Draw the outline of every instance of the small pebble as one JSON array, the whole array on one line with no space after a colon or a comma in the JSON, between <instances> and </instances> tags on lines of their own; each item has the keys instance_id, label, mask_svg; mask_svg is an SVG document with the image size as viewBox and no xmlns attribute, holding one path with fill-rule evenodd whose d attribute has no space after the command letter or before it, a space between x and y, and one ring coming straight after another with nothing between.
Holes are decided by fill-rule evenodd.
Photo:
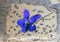
<instances>
[{"instance_id":1,"label":"small pebble","mask_svg":"<svg viewBox=\"0 0 60 42\"><path fill-rule=\"evenodd\" d=\"M48 34L48 32L45 32L45 34Z\"/></svg>"},{"instance_id":2,"label":"small pebble","mask_svg":"<svg viewBox=\"0 0 60 42\"><path fill-rule=\"evenodd\" d=\"M31 34L26 34L29 36L31 36Z\"/></svg>"},{"instance_id":3,"label":"small pebble","mask_svg":"<svg viewBox=\"0 0 60 42\"><path fill-rule=\"evenodd\" d=\"M40 25L43 25L41 22Z\"/></svg>"},{"instance_id":4,"label":"small pebble","mask_svg":"<svg viewBox=\"0 0 60 42\"><path fill-rule=\"evenodd\" d=\"M37 10L35 9L32 10L33 12Z\"/></svg>"},{"instance_id":5,"label":"small pebble","mask_svg":"<svg viewBox=\"0 0 60 42\"><path fill-rule=\"evenodd\" d=\"M17 11L13 11L13 14L17 13L15 12Z\"/></svg>"},{"instance_id":6,"label":"small pebble","mask_svg":"<svg viewBox=\"0 0 60 42\"><path fill-rule=\"evenodd\" d=\"M18 32L18 33L15 34L15 36L21 33L20 29Z\"/></svg>"},{"instance_id":7,"label":"small pebble","mask_svg":"<svg viewBox=\"0 0 60 42\"><path fill-rule=\"evenodd\" d=\"M4 17L5 17L5 15L1 15Z\"/></svg>"},{"instance_id":8,"label":"small pebble","mask_svg":"<svg viewBox=\"0 0 60 42\"><path fill-rule=\"evenodd\" d=\"M9 17L12 18L12 16Z\"/></svg>"},{"instance_id":9,"label":"small pebble","mask_svg":"<svg viewBox=\"0 0 60 42\"><path fill-rule=\"evenodd\" d=\"M23 33L22 35L24 35Z\"/></svg>"},{"instance_id":10,"label":"small pebble","mask_svg":"<svg viewBox=\"0 0 60 42\"><path fill-rule=\"evenodd\" d=\"M13 20L12 23L15 23L15 20Z\"/></svg>"},{"instance_id":11,"label":"small pebble","mask_svg":"<svg viewBox=\"0 0 60 42\"><path fill-rule=\"evenodd\" d=\"M35 39L32 41L38 41L40 39Z\"/></svg>"},{"instance_id":12,"label":"small pebble","mask_svg":"<svg viewBox=\"0 0 60 42\"><path fill-rule=\"evenodd\" d=\"M51 18L47 19L50 20L51 20Z\"/></svg>"},{"instance_id":13,"label":"small pebble","mask_svg":"<svg viewBox=\"0 0 60 42\"><path fill-rule=\"evenodd\" d=\"M49 20L47 19L46 19L44 20Z\"/></svg>"},{"instance_id":14,"label":"small pebble","mask_svg":"<svg viewBox=\"0 0 60 42\"><path fill-rule=\"evenodd\" d=\"M36 29L35 33L39 32L37 31Z\"/></svg>"},{"instance_id":15,"label":"small pebble","mask_svg":"<svg viewBox=\"0 0 60 42\"><path fill-rule=\"evenodd\" d=\"M43 13L44 12L40 10L36 11L39 13Z\"/></svg>"},{"instance_id":16,"label":"small pebble","mask_svg":"<svg viewBox=\"0 0 60 42\"><path fill-rule=\"evenodd\" d=\"M10 29L7 31L10 32Z\"/></svg>"},{"instance_id":17,"label":"small pebble","mask_svg":"<svg viewBox=\"0 0 60 42\"><path fill-rule=\"evenodd\" d=\"M43 32L40 33L43 34Z\"/></svg>"},{"instance_id":18,"label":"small pebble","mask_svg":"<svg viewBox=\"0 0 60 42\"><path fill-rule=\"evenodd\" d=\"M15 27L18 28L18 26Z\"/></svg>"},{"instance_id":19,"label":"small pebble","mask_svg":"<svg viewBox=\"0 0 60 42\"><path fill-rule=\"evenodd\" d=\"M20 8L15 4L14 8L15 7L16 9Z\"/></svg>"},{"instance_id":20,"label":"small pebble","mask_svg":"<svg viewBox=\"0 0 60 42\"><path fill-rule=\"evenodd\" d=\"M15 31L16 31L15 27L14 30Z\"/></svg>"},{"instance_id":21,"label":"small pebble","mask_svg":"<svg viewBox=\"0 0 60 42\"><path fill-rule=\"evenodd\" d=\"M51 33L53 31L50 29L49 33Z\"/></svg>"},{"instance_id":22,"label":"small pebble","mask_svg":"<svg viewBox=\"0 0 60 42\"><path fill-rule=\"evenodd\" d=\"M46 25L46 27L49 27L49 25Z\"/></svg>"},{"instance_id":23,"label":"small pebble","mask_svg":"<svg viewBox=\"0 0 60 42\"><path fill-rule=\"evenodd\" d=\"M16 15L19 15L17 12Z\"/></svg>"},{"instance_id":24,"label":"small pebble","mask_svg":"<svg viewBox=\"0 0 60 42\"><path fill-rule=\"evenodd\" d=\"M53 19L55 16L52 16Z\"/></svg>"},{"instance_id":25,"label":"small pebble","mask_svg":"<svg viewBox=\"0 0 60 42\"><path fill-rule=\"evenodd\" d=\"M2 7L5 8L5 6Z\"/></svg>"},{"instance_id":26,"label":"small pebble","mask_svg":"<svg viewBox=\"0 0 60 42\"><path fill-rule=\"evenodd\" d=\"M53 35L50 35L50 37L53 37Z\"/></svg>"},{"instance_id":27,"label":"small pebble","mask_svg":"<svg viewBox=\"0 0 60 42\"><path fill-rule=\"evenodd\" d=\"M14 28L12 26L9 28Z\"/></svg>"},{"instance_id":28,"label":"small pebble","mask_svg":"<svg viewBox=\"0 0 60 42\"><path fill-rule=\"evenodd\" d=\"M18 16L21 17L21 15Z\"/></svg>"},{"instance_id":29,"label":"small pebble","mask_svg":"<svg viewBox=\"0 0 60 42\"><path fill-rule=\"evenodd\" d=\"M6 32L3 34L8 34Z\"/></svg>"},{"instance_id":30,"label":"small pebble","mask_svg":"<svg viewBox=\"0 0 60 42\"><path fill-rule=\"evenodd\" d=\"M39 26L36 27L39 28Z\"/></svg>"},{"instance_id":31,"label":"small pebble","mask_svg":"<svg viewBox=\"0 0 60 42\"><path fill-rule=\"evenodd\" d=\"M42 28L43 30L44 33L46 30L46 28Z\"/></svg>"},{"instance_id":32,"label":"small pebble","mask_svg":"<svg viewBox=\"0 0 60 42\"><path fill-rule=\"evenodd\" d=\"M51 26L48 27L51 28Z\"/></svg>"}]
</instances>

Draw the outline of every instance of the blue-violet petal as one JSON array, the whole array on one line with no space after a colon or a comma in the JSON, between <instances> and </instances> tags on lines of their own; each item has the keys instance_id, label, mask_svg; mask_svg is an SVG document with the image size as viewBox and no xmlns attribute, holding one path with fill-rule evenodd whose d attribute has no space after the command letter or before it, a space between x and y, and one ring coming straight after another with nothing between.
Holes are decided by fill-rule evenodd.
<instances>
[{"instance_id":1,"label":"blue-violet petal","mask_svg":"<svg viewBox=\"0 0 60 42\"><path fill-rule=\"evenodd\" d=\"M31 24L29 30L30 31L32 32L36 30L36 26L33 24Z\"/></svg>"},{"instance_id":2,"label":"blue-violet petal","mask_svg":"<svg viewBox=\"0 0 60 42\"><path fill-rule=\"evenodd\" d=\"M29 21L31 23L33 23L37 21L37 19L38 19L42 16L39 14L35 14L37 15L32 16Z\"/></svg>"},{"instance_id":3,"label":"blue-violet petal","mask_svg":"<svg viewBox=\"0 0 60 42\"><path fill-rule=\"evenodd\" d=\"M24 14L24 19L29 19L30 14L28 10L26 9L24 9L23 16Z\"/></svg>"},{"instance_id":4,"label":"blue-violet petal","mask_svg":"<svg viewBox=\"0 0 60 42\"><path fill-rule=\"evenodd\" d=\"M17 24L22 27L26 26L25 25L25 20L23 19L21 20L17 20Z\"/></svg>"}]
</instances>

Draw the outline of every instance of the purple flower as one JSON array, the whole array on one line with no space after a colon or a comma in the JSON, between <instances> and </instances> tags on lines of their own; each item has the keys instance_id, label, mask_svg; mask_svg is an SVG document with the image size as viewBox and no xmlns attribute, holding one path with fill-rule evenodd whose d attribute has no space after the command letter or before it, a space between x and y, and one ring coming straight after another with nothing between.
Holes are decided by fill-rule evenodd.
<instances>
[{"instance_id":1,"label":"purple flower","mask_svg":"<svg viewBox=\"0 0 60 42\"><path fill-rule=\"evenodd\" d=\"M17 20L17 24L23 29L21 31L24 33L28 31L32 32L36 30L36 25L34 24L40 17L41 19L41 15L39 14L37 14L33 16L30 18L29 19L30 15L30 14L28 10L26 9L25 8L23 14L24 12L23 17L23 19L21 19Z\"/></svg>"}]
</instances>

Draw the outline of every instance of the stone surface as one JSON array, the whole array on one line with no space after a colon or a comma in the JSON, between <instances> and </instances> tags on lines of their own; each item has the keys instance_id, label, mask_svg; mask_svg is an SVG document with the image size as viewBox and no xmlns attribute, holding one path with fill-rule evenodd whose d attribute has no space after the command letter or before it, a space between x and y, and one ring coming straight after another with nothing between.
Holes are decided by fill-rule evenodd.
<instances>
[{"instance_id":1,"label":"stone surface","mask_svg":"<svg viewBox=\"0 0 60 42\"><path fill-rule=\"evenodd\" d=\"M0 9L0 18L1 16L0 21L0 32L1 38L0 36L1 40L0 38L1 41L0 42L6 42L2 40L4 39L1 39L5 37L6 40L7 34L6 36L4 35L6 31L5 32L6 27L5 29L5 23L3 26L4 21L6 21L6 17L4 16L7 16L8 11L8 7L10 7L10 4L17 2L20 3L26 3L30 4L28 3L35 4L40 5L40 4L45 6L50 12L52 6L52 9L55 9L57 14L57 19L58 23L57 21L58 25L56 30L57 34L56 38L51 41L40 41L43 42L60 42L59 40L60 40L59 36L60 38L60 4L53 4L53 6L50 0L0 0L0 6L1 4ZM4 6L6 7L3 7ZM1 11L1 9L2 9L2 10Z\"/></svg>"}]
</instances>

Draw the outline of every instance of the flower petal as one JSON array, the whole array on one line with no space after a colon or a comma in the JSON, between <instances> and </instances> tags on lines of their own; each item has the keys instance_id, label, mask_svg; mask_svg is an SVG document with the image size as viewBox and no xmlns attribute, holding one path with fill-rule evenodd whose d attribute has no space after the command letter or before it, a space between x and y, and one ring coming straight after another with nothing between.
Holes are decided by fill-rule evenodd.
<instances>
[{"instance_id":1,"label":"flower petal","mask_svg":"<svg viewBox=\"0 0 60 42\"><path fill-rule=\"evenodd\" d=\"M30 25L28 24L26 24L22 29L23 34L24 33L28 31Z\"/></svg>"},{"instance_id":2,"label":"flower petal","mask_svg":"<svg viewBox=\"0 0 60 42\"><path fill-rule=\"evenodd\" d=\"M24 19L29 19L30 14L28 10L26 9L24 9Z\"/></svg>"},{"instance_id":3,"label":"flower petal","mask_svg":"<svg viewBox=\"0 0 60 42\"><path fill-rule=\"evenodd\" d=\"M19 20L17 20L17 24L22 27L26 26L25 25L25 20L23 19Z\"/></svg>"},{"instance_id":4,"label":"flower petal","mask_svg":"<svg viewBox=\"0 0 60 42\"><path fill-rule=\"evenodd\" d=\"M39 14L32 16L29 21L31 23L33 23L37 21L37 19L38 19L42 16Z\"/></svg>"},{"instance_id":5,"label":"flower petal","mask_svg":"<svg viewBox=\"0 0 60 42\"><path fill-rule=\"evenodd\" d=\"M31 31L32 32L36 30L36 26L33 24L31 25L30 26L29 31Z\"/></svg>"},{"instance_id":6,"label":"flower petal","mask_svg":"<svg viewBox=\"0 0 60 42\"><path fill-rule=\"evenodd\" d=\"M22 28L21 32L22 31L24 33L27 31L26 28L27 27Z\"/></svg>"}]
</instances>

